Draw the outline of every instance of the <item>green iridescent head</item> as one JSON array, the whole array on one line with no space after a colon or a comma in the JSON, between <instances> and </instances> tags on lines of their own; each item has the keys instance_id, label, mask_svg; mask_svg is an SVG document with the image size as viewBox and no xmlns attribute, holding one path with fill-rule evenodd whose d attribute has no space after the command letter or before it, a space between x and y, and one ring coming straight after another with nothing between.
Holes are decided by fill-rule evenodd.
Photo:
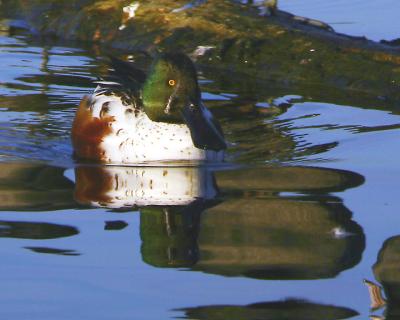
<instances>
[{"instance_id":1,"label":"green iridescent head","mask_svg":"<svg viewBox=\"0 0 400 320\"><path fill-rule=\"evenodd\" d=\"M198 148L218 151L226 148L226 144L224 138L220 125L207 108L202 104L200 91L197 80L197 75L196 70L191 60L185 55L181 53L169 53L163 55L154 63L144 84L142 93L143 107L146 114L152 121L179 124L186 124L189 128L193 144Z\"/></svg>"},{"instance_id":2,"label":"green iridescent head","mask_svg":"<svg viewBox=\"0 0 400 320\"><path fill-rule=\"evenodd\" d=\"M197 81L197 74L194 66L190 59L185 55L180 53L169 53L161 56L153 65L147 78L143 88L143 103L145 112L150 119L154 121L172 123L184 123L182 113L184 108L192 104L197 106L200 102L201 96Z\"/></svg>"}]
</instances>

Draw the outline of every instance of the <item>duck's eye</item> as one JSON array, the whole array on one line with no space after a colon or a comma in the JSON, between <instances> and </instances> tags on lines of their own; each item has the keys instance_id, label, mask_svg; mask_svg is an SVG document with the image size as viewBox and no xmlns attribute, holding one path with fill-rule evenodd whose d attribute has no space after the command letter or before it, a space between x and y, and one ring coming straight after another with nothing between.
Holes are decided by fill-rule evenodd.
<instances>
[{"instance_id":1,"label":"duck's eye","mask_svg":"<svg viewBox=\"0 0 400 320\"><path fill-rule=\"evenodd\" d=\"M171 86L175 86L176 82L175 80L171 79L168 81L168 84Z\"/></svg>"}]
</instances>

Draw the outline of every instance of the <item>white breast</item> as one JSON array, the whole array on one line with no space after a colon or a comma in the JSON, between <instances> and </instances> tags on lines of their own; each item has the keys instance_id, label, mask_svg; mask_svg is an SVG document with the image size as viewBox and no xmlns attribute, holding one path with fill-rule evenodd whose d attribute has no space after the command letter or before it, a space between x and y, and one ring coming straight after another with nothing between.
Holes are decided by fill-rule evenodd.
<instances>
[{"instance_id":1,"label":"white breast","mask_svg":"<svg viewBox=\"0 0 400 320\"><path fill-rule=\"evenodd\" d=\"M151 161L166 161L197 160L220 161L223 159L223 151L218 152L198 149L193 144L189 129L185 124L171 124L151 121L144 112L135 112L133 105L125 106L122 103L121 98L114 96L97 95L93 97L94 101L92 109L92 117L113 116L115 120L112 124L112 132L104 138L100 146L105 152L104 156L107 163L124 163L128 164L141 163Z\"/></svg>"}]
</instances>

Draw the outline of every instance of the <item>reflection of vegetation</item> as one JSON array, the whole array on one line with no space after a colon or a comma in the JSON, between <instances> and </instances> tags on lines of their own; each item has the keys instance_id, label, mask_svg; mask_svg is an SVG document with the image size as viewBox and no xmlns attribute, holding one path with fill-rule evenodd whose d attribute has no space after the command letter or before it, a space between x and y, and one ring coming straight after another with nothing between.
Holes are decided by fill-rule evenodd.
<instances>
[{"instance_id":1,"label":"reflection of vegetation","mask_svg":"<svg viewBox=\"0 0 400 320\"><path fill-rule=\"evenodd\" d=\"M373 268L376 279L382 284L387 300L387 307L385 313L387 319L398 319L400 316L400 268L399 270L400 262L400 236L395 236L385 241L379 253L377 261Z\"/></svg>"},{"instance_id":2,"label":"reflection of vegetation","mask_svg":"<svg viewBox=\"0 0 400 320\"><path fill-rule=\"evenodd\" d=\"M0 221L0 237L9 238L32 239L38 240L41 239L52 239L71 236L75 235L79 233L75 227L55 224L50 223L34 222L5 221Z\"/></svg>"},{"instance_id":3,"label":"reflection of vegetation","mask_svg":"<svg viewBox=\"0 0 400 320\"><path fill-rule=\"evenodd\" d=\"M73 191L73 183L64 177L63 174L65 169L43 165L27 164L20 164L16 163L12 164L0 163L0 179L1 177L0 187L1 197L0 210L36 210L40 211L47 210L53 210L66 208L70 208L75 206L72 195Z\"/></svg>"},{"instance_id":4,"label":"reflection of vegetation","mask_svg":"<svg viewBox=\"0 0 400 320\"><path fill-rule=\"evenodd\" d=\"M350 172L311 168L262 168L227 172L217 172L217 182L222 192L228 196L227 200L201 213L205 208L186 208L181 212L168 211L171 209L142 209L141 222L142 252L144 261L157 267L188 266L195 270L231 276L241 275L258 278L281 279L308 279L333 277L343 270L352 267L360 261L364 246L364 237L361 227L351 220L351 213L341 204L339 199L325 196L314 196L313 201L293 198L280 198L275 195L280 191L303 191L321 193L329 190L334 191L356 186L363 182L362 177ZM229 198L228 194L234 194L234 199Z\"/></svg>"},{"instance_id":5,"label":"reflection of vegetation","mask_svg":"<svg viewBox=\"0 0 400 320\"><path fill-rule=\"evenodd\" d=\"M310 145L299 139L291 130L290 121L286 122L274 121L273 117L286 111L292 104L289 97L285 97L277 98L276 104L263 93L257 93L252 98L245 96L239 96L228 101L219 101L207 102L220 121L224 129L228 141L232 143L228 149L228 158L231 157L237 162L253 163L264 163L270 161L289 161L295 159L304 158L310 155L322 153L329 151L337 146L337 142ZM271 100L268 107L257 107L257 101L264 101Z\"/></svg>"},{"instance_id":6,"label":"reflection of vegetation","mask_svg":"<svg viewBox=\"0 0 400 320\"><path fill-rule=\"evenodd\" d=\"M263 162L271 160L278 160L283 161L293 159L296 154L296 144L293 138L288 133L275 127L271 124L266 123L262 117L245 117L241 117L222 119L222 125L226 122L226 127L229 132L227 136L230 142L235 144L228 149L235 159L246 163L259 161Z\"/></svg>"},{"instance_id":7,"label":"reflection of vegetation","mask_svg":"<svg viewBox=\"0 0 400 320\"><path fill-rule=\"evenodd\" d=\"M168 207L164 208L150 207L141 209L140 230L141 238L143 242L141 250L142 256L145 262L158 267L189 267L196 263L198 259L198 253L197 240L200 224L200 216L202 212L206 207L206 203L199 201L185 207Z\"/></svg>"},{"instance_id":8,"label":"reflection of vegetation","mask_svg":"<svg viewBox=\"0 0 400 320\"><path fill-rule=\"evenodd\" d=\"M105 223L104 230L111 231L113 231L122 230L128 226L128 223L124 222L126 221L119 220L115 220L117 221L106 221Z\"/></svg>"},{"instance_id":9,"label":"reflection of vegetation","mask_svg":"<svg viewBox=\"0 0 400 320\"><path fill-rule=\"evenodd\" d=\"M349 171L336 170L320 168L306 167L294 167L278 167L250 168L217 172L216 177L219 187L225 190L237 190L239 185L241 191L247 190L258 191L281 192L285 191L318 193L335 192L342 191L346 189L359 186L364 182L364 178L360 175Z\"/></svg>"},{"instance_id":10,"label":"reflection of vegetation","mask_svg":"<svg viewBox=\"0 0 400 320\"><path fill-rule=\"evenodd\" d=\"M13 96L0 96L0 104L3 106L7 106L10 110L15 111L32 111L32 110L36 111L40 110L48 112L49 101L47 96L43 94L25 94L27 95ZM11 87L11 89L22 89L20 90L29 89L17 85ZM10 85L7 86L10 88Z\"/></svg>"},{"instance_id":11,"label":"reflection of vegetation","mask_svg":"<svg viewBox=\"0 0 400 320\"><path fill-rule=\"evenodd\" d=\"M256 303L242 306L236 305L216 305L179 309L177 310L185 312L185 319L212 320L261 320L278 319L286 320L290 319L303 320L313 320L322 319L326 320L345 319L358 315L358 313L352 309L327 305L317 304L309 302L296 300L289 300L285 301Z\"/></svg>"},{"instance_id":12,"label":"reflection of vegetation","mask_svg":"<svg viewBox=\"0 0 400 320\"><path fill-rule=\"evenodd\" d=\"M71 256L78 256L81 255L74 250L66 249L62 249L43 247L25 247L25 248L37 253L52 254L56 255Z\"/></svg>"},{"instance_id":13,"label":"reflection of vegetation","mask_svg":"<svg viewBox=\"0 0 400 320\"><path fill-rule=\"evenodd\" d=\"M341 203L336 203L282 199L260 199L245 198L225 202L207 211L202 218L201 231L198 240L201 258L195 269L229 276L242 275L258 278L273 279L306 279L334 277L340 272L355 265L360 261L364 246L364 237L361 227L351 220L351 214ZM342 233L346 235L342 237L336 235Z\"/></svg>"}]
</instances>

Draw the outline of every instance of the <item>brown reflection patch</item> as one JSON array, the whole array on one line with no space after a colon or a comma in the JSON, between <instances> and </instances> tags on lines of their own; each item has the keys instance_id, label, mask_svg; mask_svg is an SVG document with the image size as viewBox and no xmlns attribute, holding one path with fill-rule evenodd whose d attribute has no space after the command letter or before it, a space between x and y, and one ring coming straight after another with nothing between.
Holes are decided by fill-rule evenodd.
<instances>
[{"instance_id":1,"label":"brown reflection patch","mask_svg":"<svg viewBox=\"0 0 400 320\"><path fill-rule=\"evenodd\" d=\"M90 108L90 100L86 95L81 102L76 113L72 128L72 142L76 156L80 158L101 161L105 161L104 152L100 145L104 137L112 132L111 123L116 120L112 116L100 118L93 117Z\"/></svg>"},{"instance_id":2,"label":"brown reflection patch","mask_svg":"<svg viewBox=\"0 0 400 320\"><path fill-rule=\"evenodd\" d=\"M105 203L110 203L113 199L106 194L112 189L113 183L113 179L112 175L108 174L106 170L101 167L79 167L75 169L76 183L74 197L76 201L82 204L91 204L92 202Z\"/></svg>"}]
</instances>

